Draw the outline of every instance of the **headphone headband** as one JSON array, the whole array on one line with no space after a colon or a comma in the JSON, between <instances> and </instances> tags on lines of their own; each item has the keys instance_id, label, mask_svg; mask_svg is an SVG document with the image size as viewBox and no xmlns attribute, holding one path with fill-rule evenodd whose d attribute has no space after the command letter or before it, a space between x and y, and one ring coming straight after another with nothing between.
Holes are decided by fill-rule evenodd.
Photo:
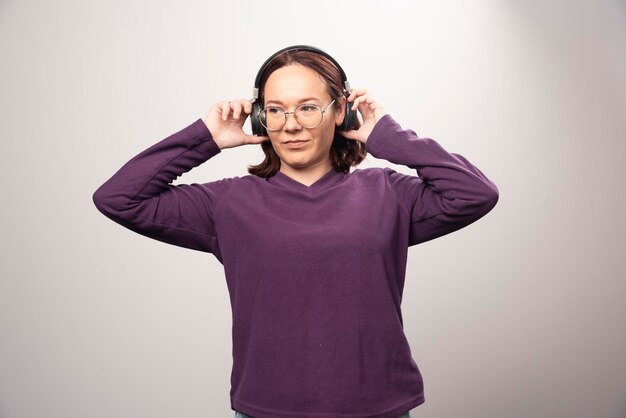
<instances>
[{"instance_id":1,"label":"headphone headband","mask_svg":"<svg viewBox=\"0 0 626 418\"><path fill-rule=\"evenodd\" d=\"M344 91L350 92L350 85L342 68L334 58L327 53L320 49L309 45L296 45L287 47L280 50L275 53L266 60L261 67L256 76L253 91L253 99L259 99L259 91L261 79L266 69L275 57L287 51L308 51L317 53L326 57L336 66L340 73L344 87Z\"/></svg>"}]
</instances>

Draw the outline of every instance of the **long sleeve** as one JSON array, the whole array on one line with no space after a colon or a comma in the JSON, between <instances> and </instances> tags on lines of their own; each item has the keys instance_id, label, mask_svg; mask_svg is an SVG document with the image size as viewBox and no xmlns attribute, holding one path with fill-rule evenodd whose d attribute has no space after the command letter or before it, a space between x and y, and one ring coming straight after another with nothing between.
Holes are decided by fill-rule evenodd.
<instances>
[{"instance_id":1,"label":"long sleeve","mask_svg":"<svg viewBox=\"0 0 626 418\"><path fill-rule=\"evenodd\" d=\"M404 165L416 170L418 176L408 176L386 167L387 179L397 198L410 215L411 222L410 227L409 246L434 239L460 229L476 221L488 213L497 204L499 193L496 185L462 155L448 152L441 145L431 138L420 138L413 130L403 130L397 122L389 115L385 115L375 126L366 143L366 150L377 158L385 159L393 163Z\"/></svg>"},{"instance_id":2,"label":"long sleeve","mask_svg":"<svg viewBox=\"0 0 626 418\"><path fill-rule=\"evenodd\" d=\"M206 161L221 152L204 121L198 118L194 123L160 141L138 154L125 164L108 180L97 189L93 195L93 201L98 210L112 220L129 229L145 236L164 242L183 247L213 253L221 263L221 255L213 221L213 213L231 184L231 179L225 179L203 184L191 184L175 185L171 184L177 177Z\"/></svg>"}]
</instances>

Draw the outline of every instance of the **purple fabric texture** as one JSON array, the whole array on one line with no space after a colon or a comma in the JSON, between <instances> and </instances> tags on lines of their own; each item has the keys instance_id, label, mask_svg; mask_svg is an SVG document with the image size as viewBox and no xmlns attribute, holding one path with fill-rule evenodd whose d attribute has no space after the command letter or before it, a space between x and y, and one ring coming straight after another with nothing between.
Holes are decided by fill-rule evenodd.
<instances>
[{"instance_id":1,"label":"purple fabric texture","mask_svg":"<svg viewBox=\"0 0 626 418\"><path fill-rule=\"evenodd\" d=\"M280 172L268 179L250 175L202 183L171 185L177 177L221 153L202 118L137 154L96 190L92 198L98 210L117 223L137 233L170 244L211 253L223 264L232 310L232 347L233 359L230 396L232 409L259 418L394 418L424 402L423 380L404 333L401 304L405 279L408 248L461 229L484 216L496 205L499 195L497 186L463 156L446 151L438 142L402 128L389 114L378 121L366 143L366 150L375 157L415 169L416 175L406 175L389 168L356 169L348 174L331 170L309 187Z\"/></svg>"}]
</instances>

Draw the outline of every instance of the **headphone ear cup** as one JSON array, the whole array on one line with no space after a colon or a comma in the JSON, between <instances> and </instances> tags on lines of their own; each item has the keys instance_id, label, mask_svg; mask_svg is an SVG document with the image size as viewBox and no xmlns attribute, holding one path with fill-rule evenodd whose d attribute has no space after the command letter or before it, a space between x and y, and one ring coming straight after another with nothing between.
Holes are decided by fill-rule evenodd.
<instances>
[{"instance_id":1,"label":"headphone ear cup","mask_svg":"<svg viewBox=\"0 0 626 418\"><path fill-rule=\"evenodd\" d=\"M348 94L343 95L346 97L344 114L345 114L343 122L339 128L339 130L343 131L347 131L355 129L358 121L357 116L357 111L351 109L352 103L348 103L347 97L350 95Z\"/></svg>"},{"instance_id":2,"label":"headphone ear cup","mask_svg":"<svg viewBox=\"0 0 626 418\"><path fill-rule=\"evenodd\" d=\"M267 132L265 128L262 124L259 115L262 110L262 104L256 100L252 104L252 112L250 116L252 131L253 135L263 136L267 136Z\"/></svg>"}]
</instances>

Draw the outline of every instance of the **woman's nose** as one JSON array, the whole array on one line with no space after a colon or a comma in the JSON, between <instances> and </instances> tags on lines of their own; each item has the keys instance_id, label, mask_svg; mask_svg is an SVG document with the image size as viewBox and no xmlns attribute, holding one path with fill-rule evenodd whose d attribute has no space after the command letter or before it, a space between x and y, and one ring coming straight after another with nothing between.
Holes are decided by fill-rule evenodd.
<instances>
[{"instance_id":1,"label":"woman's nose","mask_svg":"<svg viewBox=\"0 0 626 418\"><path fill-rule=\"evenodd\" d=\"M298 122L296 118L294 113L287 113L286 116L286 121L284 127L285 130L289 131L302 129L302 127Z\"/></svg>"}]
</instances>

